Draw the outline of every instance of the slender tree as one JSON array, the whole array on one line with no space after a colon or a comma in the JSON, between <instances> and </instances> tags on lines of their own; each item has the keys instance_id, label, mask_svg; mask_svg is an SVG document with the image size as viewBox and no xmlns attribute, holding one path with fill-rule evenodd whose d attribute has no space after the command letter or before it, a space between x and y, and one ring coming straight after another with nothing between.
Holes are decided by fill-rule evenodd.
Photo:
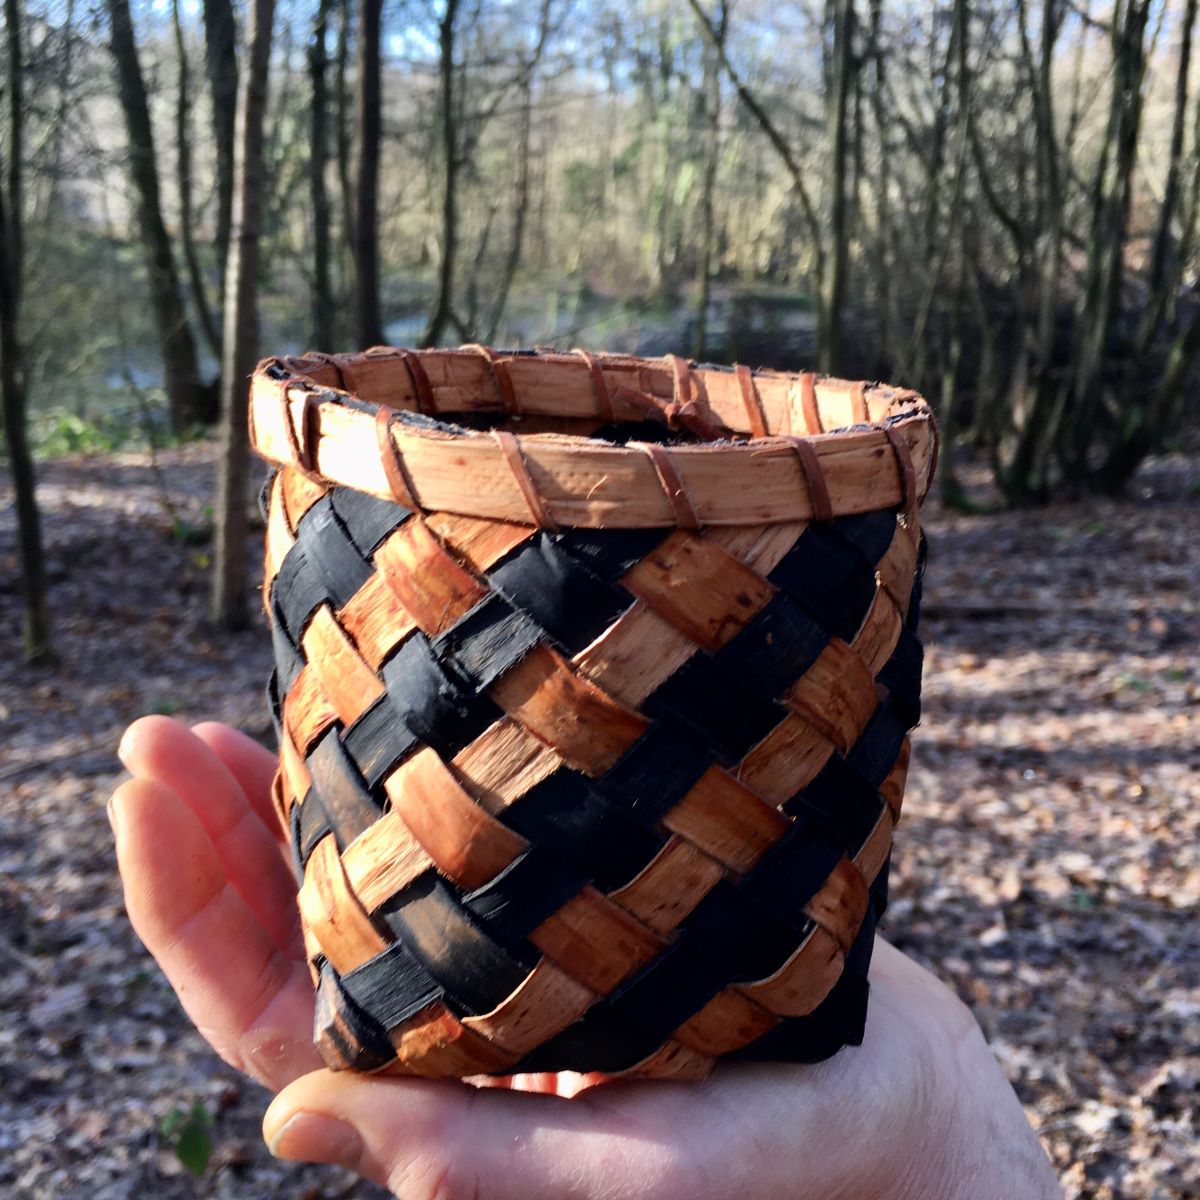
<instances>
[{"instance_id":1,"label":"slender tree","mask_svg":"<svg viewBox=\"0 0 1200 1200\"><path fill-rule=\"evenodd\" d=\"M378 190L382 116L380 49L382 0L360 0L358 10L359 18L356 103L358 126L358 145L356 179L356 215L354 227L357 333L359 344L364 348L384 342L380 312L378 268Z\"/></svg>"},{"instance_id":2,"label":"slender tree","mask_svg":"<svg viewBox=\"0 0 1200 1200\"><path fill-rule=\"evenodd\" d=\"M246 31L246 58L238 99L235 143L234 198L229 256L227 264L221 381L221 439L216 518L216 553L212 597L212 617L221 627L233 629L246 625L246 552L249 454L247 421L248 383L258 351L257 293L259 269L259 244L264 174L264 121L267 102L274 0L251 0Z\"/></svg>"},{"instance_id":3,"label":"slender tree","mask_svg":"<svg viewBox=\"0 0 1200 1200\"><path fill-rule=\"evenodd\" d=\"M233 188L235 119L238 94L237 29L232 0L203 0L202 9L205 37L205 66L211 98L212 124L216 155L217 209L215 247L220 276L223 282L229 246Z\"/></svg>"},{"instance_id":4,"label":"slender tree","mask_svg":"<svg viewBox=\"0 0 1200 1200\"><path fill-rule=\"evenodd\" d=\"M461 163L455 101L454 72L456 21L460 0L446 0L439 26L439 73L441 132L443 163L443 199L437 298L422 340L424 346L436 345L443 337L453 319L453 287L458 245L458 176Z\"/></svg>"},{"instance_id":5,"label":"slender tree","mask_svg":"<svg viewBox=\"0 0 1200 1200\"><path fill-rule=\"evenodd\" d=\"M728 0L719 0L712 23L714 34L712 42L706 43L704 55L702 98L705 122L705 141L701 204L701 245L694 356L702 361L706 358L708 349L708 312L711 300L711 289L716 247L715 189L720 149L721 92L719 54L723 50L728 26Z\"/></svg>"},{"instance_id":6,"label":"slender tree","mask_svg":"<svg viewBox=\"0 0 1200 1200\"><path fill-rule=\"evenodd\" d=\"M202 392L196 348L186 313L170 241L162 215L155 144L146 88L138 59L128 0L107 0L111 26L111 49L117 69L118 92L127 130L130 177L137 194L140 231L147 262L153 310L159 338L170 418L176 431L182 431L199 418L202 411Z\"/></svg>"},{"instance_id":7,"label":"slender tree","mask_svg":"<svg viewBox=\"0 0 1200 1200\"><path fill-rule=\"evenodd\" d=\"M6 84L9 134L6 172L0 162L0 370L0 392L6 445L15 498L24 611L24 644L26 660L33 664L47 664L54 658L46 594L44 555L36 493L36 478L27 436L27 403L19 326L23 268L23 179L24 73L21 0L5 0L6 49Z\"/></svg>"},{"instance_id":8,"label":"slender tree","mask_svg":"<svg viewBox=\"0 0 1200 1200\"><path fill-rule=\"evenodd\" d=\"M325 351L333 345L333 297L331 275L331 259L330 204L326 181L329 159L328 116L328 55L327 50L328 20L332 0L318 0L308 58L310 86L310 145L309 178L313 238L312 343Z\"/></svg>"}]
</instances>

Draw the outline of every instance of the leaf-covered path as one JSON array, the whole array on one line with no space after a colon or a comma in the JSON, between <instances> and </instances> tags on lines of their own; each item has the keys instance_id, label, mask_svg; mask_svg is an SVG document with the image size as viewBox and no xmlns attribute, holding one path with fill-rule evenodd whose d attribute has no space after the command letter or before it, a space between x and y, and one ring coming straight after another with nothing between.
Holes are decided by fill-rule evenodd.
<instances>
[{"instance_id":1,"label":"leaf-covered path","mask_svg":"<svg viewBox=\"0 0 1200 1200\"><path fill-rule=\"evenodd\" d=\"M1200 1196L1200 604L1200 460L1176 456L1149 465L1132 500L1058 505L1042 511L967 517L929 508L932 551L925 595L926 699L895 856L896 879L884 933L947 980L973 1007L1060 1171L1068 1197L1157 1200ZM366 1198L380 1193L325 1170L292 1168L269 1159L256 1134L266 1094L222 1065L197 1037L124 919L103 804L121 774L113 752L125 723L147 710L231 722L264 739L269 731L262 691L271 653L264 630L217 636L204 625L207 546L201 535L214 469L207 445L162 453L157 471L144 454L60 461L42 469L51 588L62 667L53 673L19 667L19 600L11 506L0 510L0 1160L0 1195L43 1200L214 1197ZM188 1175L159 1129L165 1116L200 1102L211 1117L212 1158L203 1178Z\"/></svg>"}]
</instances>

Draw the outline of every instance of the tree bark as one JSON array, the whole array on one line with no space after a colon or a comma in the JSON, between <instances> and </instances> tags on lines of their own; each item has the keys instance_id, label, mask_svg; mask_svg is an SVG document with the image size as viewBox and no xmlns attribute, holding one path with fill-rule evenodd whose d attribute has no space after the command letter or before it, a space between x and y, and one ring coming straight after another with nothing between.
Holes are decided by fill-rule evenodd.
<instances>
[{"instance_id":1,"label":"tree bark","mask_svg":"<svg viewBox=\"0 0 1200 1200\"><path fill-rule=\"evenodd\" d=\"M441 95L442 137L444 159L442 232L437 299L422 340L422 346L436 345L444 335L452 317L454 272L456 263L458 233L457 224L457 184L460 156L454 105L454 75L455 25L459 0L446 0L443 16L439 24L439 75Z\"/></svg>"},{"instance_id":2,"label":"tree bark","mask_svg":"<svg viewBox=\"0 0 1200 1200\"><path fill-rule=\"evenodd\" d=\"M221 395L222 414L216 526L216 555L212 595L212 618L220 626L231 630L246 626L246 572L249 447L247 423L249 379L257 356L257 294L264 166L263 153L274 0L251 0L248 19L246 56L239 96L235 137L234 192L229 259L226 268Z\"/></svg>"},{"instance_id":3,"label":"tree bark","mask_svg":"<svg viewBox=\"0 0 1200 1200\"><path fill-rule=\"evenodd\" d=\"M177 178L180 209L180 235L193 298L201 329L214 356L220 360L220 333L217 322L210 305L196 246L192 197L191 124L191 100L190 71L183 29L179 0L172 0L172 18L178 62L178 79L175 119L176 148L178 157Z\"/></svg>"},{"instance_id":4,"label":"tree bark","mask_svg":"<svg viewBox=\"0 0 1200 1200\"><path fill-rule=\"evenodd\" d=\"M719 0L714 23L716 47L709 43L705 46L702 91L705 121L705 152L701 197L701 249L695 337L693 351L696 360L704 361L708 352L708 318L714 262L716 256L715 187L720 149L720 124L721 106L719 53L724 47L728 22L728 0Z\"/></svg>"},{"instance_id":5,"label":"tree bark","mask_svg":"<svg viewBox=\"0 0 1200 1200\"><path fill-rule=\"evenodd\" d=\"M180 433L199 418L202 408L201 385L195 344L187 318L171 246L162 215L155 147L146 89L138 59L128 0L108 0L112 39L110 44L117 70L118 91L128 134L130 174L138 197L138 218L147 261L152 300L164 367L164 382L172 425Z\"/></svg>"},{"instance_id":6,"label":"tree bark","mask_svg":"<svg viewBox=\"0 0 1200 1200\"><path fill-rule=\"evenodd\" d=\"M358 343L363 349L384 342L380 312L378 272L378 195L379 161L382 125L380 47L382 0L360 0L357 77L357 114L359 139L356 176L356 214L354 234L357 328Z\"/></svg>"},{"instance_id":7,"label":"tree bark","mask_svg":"<svg viewBox=\"0 0 1200 1200\"><path fill-rule=\"evenodd\" d=\"M27 395L25 391L19 325L22 275L23 135L24 112L23 79L22 14L20 0L5 0L7 95L9 114L8 168L0 188L0 394L6 447L13 486L18 529L18 547L24 608L24 654L28 663L44 665L55 661L46 595L44 556L36 494L36 477L27 439Z\"/></svg>"},{"instance_id":8,"label":"tree bark","mask_svg":"<svg viewBox=\"0 0 1200 1200\"><path fill-rule=\"evenodd\" d=\"M833 48L830 77L830 92L827 104L827 141L831 163L829 234L829 250L827 268L819 282L820 294L820 317L817 330L817 369L827 374L836 370L840 359L844 301L849 259L846 186L848 101L853 72L852 43L855 17L852 0L833 0Z\"/></svg>"},{"instance_id":9,"label":"tree bark","mask_svg":"<svg viewBox=\"0 0 1200 1200\"><path fill-rule=\"evenodd\" d=\"M331 0L319 0L308 58L311 91L309 179L313 226L312 344L327 352L333 345L333 302L331 270L330 205L326 181L329 158L328 120L327 49L328 18Z\"/></svg>"},{"instance_id":10,"label":"tree bark","mask_svg":"<svg viewBox=\"0 0 1200 1200\"><path fill-rule=\"evenodd\" d=\"M214 138L216 147L217 201L217 219L215 245L222 295L225 269L228 255L233 192L235 122L238 96L237 29L232 0L203 0L203 17L205 32L205 61L211 96Z\"/></svg>"}]
</instances>

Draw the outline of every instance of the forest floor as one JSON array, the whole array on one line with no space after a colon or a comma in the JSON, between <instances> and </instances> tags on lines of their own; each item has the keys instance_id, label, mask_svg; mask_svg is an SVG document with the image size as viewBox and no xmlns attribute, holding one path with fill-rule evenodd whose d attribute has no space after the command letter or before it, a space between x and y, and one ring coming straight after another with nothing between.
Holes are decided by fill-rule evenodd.
<instances>
[{"instance_id":1,"label":"forest floor","mask_svg":"<svg viewBox=\"0 0 1200 1200\"><path fill-rule=\"evenodd\" d=\"M1073 1198L1157 1200L1200 1196L1200 604L1200 457L1176 455L1149 463L1128 500L1064 503L1033 512L964 516L930 505L926 515L932 550L925 594L926 699L895 856L895 882L884 934L943 978L972 1006ZM41 488L60 669L22 668L12 505L0 506L0 1192L19 1200L108 1200L286 1196L304 1200L361 1200L380 1192L325 1169L291 1167L269 1158L257 1134L267 1095L222 1064L197 1036L125 920L103 804L122 774L113 754L123 726L145 711L227 721L265 739L269 733L263 690L271 650L264 631L218 636L204 622L209 545L198 535L213 484L213 448L199 444L167 452L68 459L44 465ZM199 1104L211 1120L212 1158L201 1178L187 1173L162 1130L164 1117Z\"/></svg>"}]
</instances>

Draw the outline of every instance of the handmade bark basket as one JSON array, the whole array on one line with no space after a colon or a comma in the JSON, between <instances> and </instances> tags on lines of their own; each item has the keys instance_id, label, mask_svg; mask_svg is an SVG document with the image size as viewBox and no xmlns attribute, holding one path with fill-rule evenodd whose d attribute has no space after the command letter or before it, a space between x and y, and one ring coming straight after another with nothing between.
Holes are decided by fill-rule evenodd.
<instances>
[{"instance_id":1,"label":"handmade bark basket","mask_svg":"<svg viewBox=\"0 0 1200 1200\"><path fill-rule=\"evenodd\" d=\"M917 515L934 470L937 433L920 396L884 385L619 356L464 348L265 360L252 380L252 442L276 468L263 494L267 529L264 595L277 660L269 691L281 750L274 796L294 853L307 953L318 990L316 1042L330 1067L448 1077L566 1069L647 1076L700 1077L717 1057L815 1062L862 1038L875 922L885 907L888 862L919 705L921 648L915 631L923 545Z\"/></svg>"}]
</instances>

